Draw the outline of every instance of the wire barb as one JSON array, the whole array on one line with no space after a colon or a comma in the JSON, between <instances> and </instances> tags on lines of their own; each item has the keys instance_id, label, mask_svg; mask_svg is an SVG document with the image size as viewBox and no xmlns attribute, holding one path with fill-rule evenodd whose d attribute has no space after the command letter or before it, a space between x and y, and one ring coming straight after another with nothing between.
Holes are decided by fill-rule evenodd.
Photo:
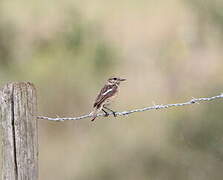
<instances>
[{"instance_id":1,"label":"wire barb","mask_svg":"<svg viewBox=\"0 0 223 180\"><path fill-rule=\"evenodd\" d=\"M223 98L223 93L222 93L219 95L210 97L198 98L193 98L190 100L186 102L182 103L170 104L162 105L154 105L152 106L139 109L135 109L127 111L120 112L116 112L117 117L118 116L127 115L138 112L142 112L152 110L164 109L172 107L177 107L190 105L195 104L199 104L199 102L203 102L210 101L218 99ZM89 114L77 117L63 117L61 118L57 116L56 118L41 116L37 116L37 119L47 120L61 122L61 121L74 120L79 120L92 117L92 115L91 113ZM97 115L97 117L101 116L105 116L105 114L103 113L101 113ZM114 113L110 112L108 114L109 116L113 114Z\"/></svg>"}]
</instances>

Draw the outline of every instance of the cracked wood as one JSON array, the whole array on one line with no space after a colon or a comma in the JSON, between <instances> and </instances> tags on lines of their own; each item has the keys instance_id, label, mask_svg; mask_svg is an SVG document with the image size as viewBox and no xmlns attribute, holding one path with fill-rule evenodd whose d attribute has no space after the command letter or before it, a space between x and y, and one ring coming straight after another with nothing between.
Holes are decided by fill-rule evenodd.
<instances>
[{"instance_id":1,"label":"cracked wood","mask_svg":"<svg viewBox=\"0 0 223 180\"><path fill-rule=\"evenodd\" d=\"M0 91L0 116L2 131L1 129L2 137L2 165L1 172L2 180L38 180L38 152L37 121L34 115L36 112L36 92L34 86L30 83L10 83L3 87Z\"/></svg>"}]
</instances>

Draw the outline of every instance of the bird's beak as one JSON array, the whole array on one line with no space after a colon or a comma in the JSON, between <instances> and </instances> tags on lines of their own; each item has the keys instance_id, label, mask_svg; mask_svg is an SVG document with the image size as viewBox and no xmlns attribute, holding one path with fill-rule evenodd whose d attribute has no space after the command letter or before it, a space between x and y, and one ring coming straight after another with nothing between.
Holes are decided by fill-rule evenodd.
<instances>
[{"instance_id":1,"label":"bird's beak","mask_svg":"<svg viewBox=\"0 0 223 180\"><path fill-rule=\"evenodd\" d=\"M126 81L126 79L122 78L120 78L119 81Z\"/></svg>"}]
</instances>

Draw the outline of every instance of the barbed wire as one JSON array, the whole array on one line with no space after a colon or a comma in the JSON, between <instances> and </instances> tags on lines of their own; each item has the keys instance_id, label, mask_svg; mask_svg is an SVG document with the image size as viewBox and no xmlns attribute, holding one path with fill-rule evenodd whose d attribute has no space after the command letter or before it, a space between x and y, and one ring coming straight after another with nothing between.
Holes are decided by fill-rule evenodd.
<instances>
[{"instance_id":1,"label":"barbed wire","mask_svg":"<svg viewBox=\"0 0 223 180\"><path fill-rule=\"evenodd\" d=\"M131 114L137 112L142 112L150 110L155 110L168 108L176 106L175 107L190 105L197 103L198 104L200 103L198 102L207 101L211 101L216 99L223 98L223 94L222 94L215 96L211 97L199 98L194 98L189 101L182 103L171 104L161 105L156 105L139 109L135 109L127 111L119 112L117 112L114 114L118 116ZM38 119L41 119L55 121L75 120L79 120L92 117L92 115L91 113L89 114L77 117L58 117L54 118L42 116L37 116ZM103 113L101 113L97 115L97 117L101 116L105 116L105 114ZM109 115L113 115L113 113L111 112L107 114Z\"/></svg>"},{"instance_id":2,"label":"barbed wire","mask_svg":"<svg viewBox=\"0 0 223 180\"><path fill-rule=\"evenodd\" d=\"M193 98L190 100L186 102L180 103L160 105L154 105L152 106L139 109L135 109L127 111L120 112L116 112L115 115L119 116L133 114L131 113L142 112L152 110L164 109L172 107L177 107L190 105L195 104L199 104L199 102L203 102L210 101L218 99L223 98L223 93L221 94L216 96L200 98ZM77 117L54 117L56 118L51 117L41 116L37 116L37 119L47 120L61 122L59 121L75 120L79 120L92 117L92 115L90 112L89 114ZM103 113L101 113L97 115L97 117L104 116L106 115ZM109 115L109 116L114 114L111 112L107 114Z\"/></svg>"}]
</instances>

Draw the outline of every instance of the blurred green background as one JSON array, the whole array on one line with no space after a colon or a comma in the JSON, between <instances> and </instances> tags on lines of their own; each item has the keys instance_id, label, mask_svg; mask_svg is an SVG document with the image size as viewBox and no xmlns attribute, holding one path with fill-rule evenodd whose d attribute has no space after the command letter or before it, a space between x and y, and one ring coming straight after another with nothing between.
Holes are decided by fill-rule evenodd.
<instances>
[{"instance_id":1,"label":"blurred green background","mask_svg":"<svg viewBox=\"0 0 223 180\"><path fill-rule=\"evenodd\" d=\"M34 83L38 92L38 115L73 117L88 113L92 110L92 105L96 95L108 77L117 76L127 78L128 82L122 84L118 100L111 107L119 111L159 104L182 102L195 97L202 97L216 95L222 92L223 86L223 10L223 1L219 0L146 0L111 1L95 0L55 0L41 1L15 0L11 1L1 0L0 5L0 85L13 81L29 81ZM39 180L137 180L220 180L223 176L223 103L218 100L210 103L166 110L137 113L128 116L101 118L92 124L89 119L73 122L73 121L57 123L43 120L39 120Z\"/></svg>"}]
</instances>

